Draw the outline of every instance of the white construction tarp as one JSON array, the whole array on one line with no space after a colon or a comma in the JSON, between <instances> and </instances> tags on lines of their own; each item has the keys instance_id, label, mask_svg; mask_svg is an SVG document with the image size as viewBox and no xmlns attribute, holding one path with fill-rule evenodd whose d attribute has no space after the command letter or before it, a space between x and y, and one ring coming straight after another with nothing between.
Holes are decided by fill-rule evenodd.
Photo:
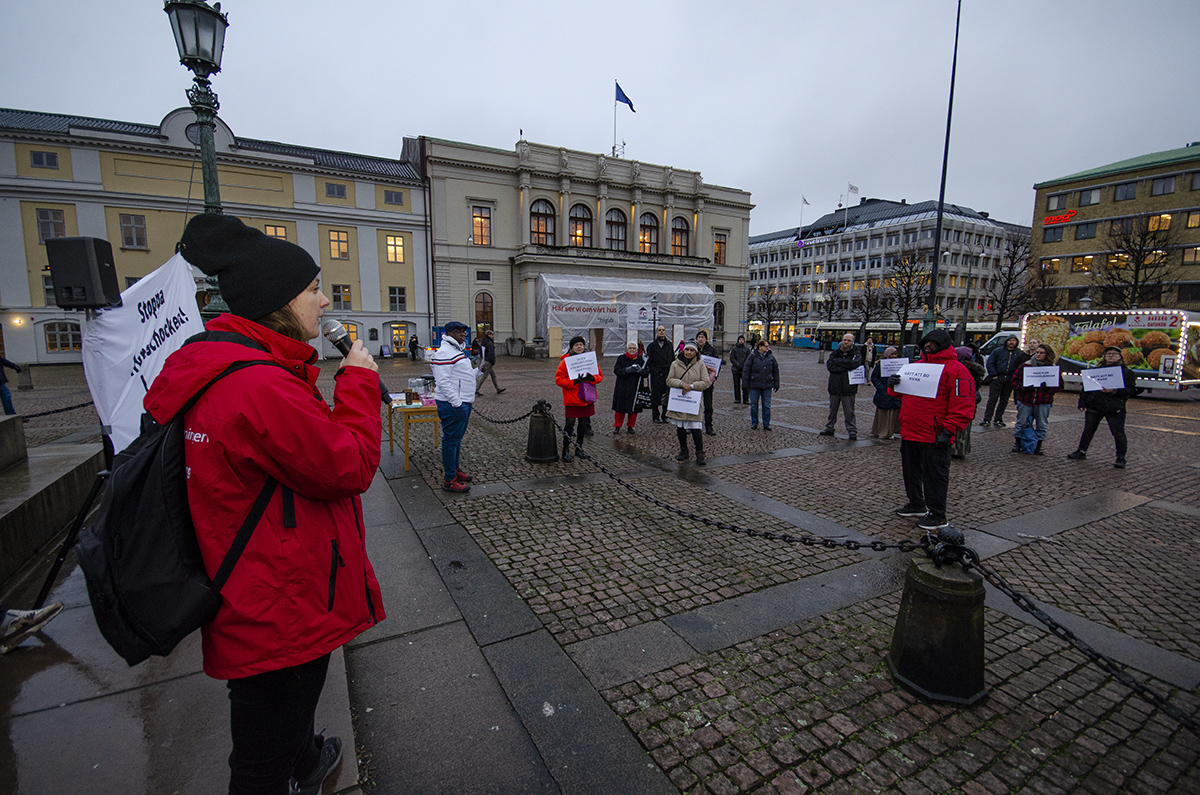
<instances>
[{"instance_id":1,"label":"white construction tarp","mask_svg":"<svg viewBox=\"0 0 1200 795\"><path fill-rule=\"evenodd\" d=\"M711 329L714 309L714 294L708 286L698 282L680 282L604 277L541 274L538 279L536 298L536 331L539 337L548 338L549 327L561 327L564 346L572 336L580 335L592 340L591 329L603 329L603 356L615 356L623 353L629 330L636 330L639 341L648 342L654 338L654 300L657 299L657 322L667 328L668 337L674 325L683 325L686 338L694 337L700 328Z\"/></svg>"}]
</instances>

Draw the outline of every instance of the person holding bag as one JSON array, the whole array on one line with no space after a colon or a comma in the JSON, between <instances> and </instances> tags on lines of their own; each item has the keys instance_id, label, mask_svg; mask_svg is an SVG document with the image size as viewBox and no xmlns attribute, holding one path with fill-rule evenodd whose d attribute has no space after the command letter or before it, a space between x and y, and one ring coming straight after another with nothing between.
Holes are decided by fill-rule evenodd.
<instances>
[{"instance_id":1,"label":"person holding bag","mask_svg":"<svg viewBox=\"0 0 1200 795\"><path fill-rule=\"evenodd\" d=\"M572 436L575 432L577 419L578 427L576 443L581 447L591 428L591 418L595 412L595 402L597 395L595 385L604 379L602 373L587 374L574 378L568 377L566 362L567 357L584 353L586 349L586 340L581 336L575 336L571 340L567 351L561 358L555 374L555 383L562 389L565 414L562 460L567 463L573 461L572 448Z\"/></svg>"},{"instance_id":2,"label":"person holding bag","mask_svg":"<svg viewBox=\"0 0 1200 795\"><path fill-rule=\"evenodd\" d=\"M612 399L612 409L614 413L614 421L613 436L619 434L623 424L627 422L627 433L633 434L637 417L637 393L645 368L645 359L639 354L638 343L631 342L626 345L625 353L617 358L613 370L617 380Z\"/></svg>"},{"instance_id":3,"label":"person holding bag","mask_svg":"<svg viewBox=\"0 0 1200 795\"><path fill-rule=\"evenodd\" d=\"M696 341L689 340L683 344L683 348L677 359L672 365L666 380L667 387L680 389L685 395L696 389L702 393L710 387L709 370L699 356L699 348ZM703 439L702 432L704 427L699 414L690 414L668 409L665 414L666 418L676 425L680 451L676 458L677 462L690 459L687 444L687 434L691 433L696 453L696 463L703 466L706 462L703 447Z\"/></svg>"}]
</instances>

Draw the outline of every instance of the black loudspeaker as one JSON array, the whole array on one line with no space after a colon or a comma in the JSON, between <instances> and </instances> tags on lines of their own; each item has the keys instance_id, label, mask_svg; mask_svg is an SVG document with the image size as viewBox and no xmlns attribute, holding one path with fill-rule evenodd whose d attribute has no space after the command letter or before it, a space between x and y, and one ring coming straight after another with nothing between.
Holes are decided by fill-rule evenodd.
<instances>
[{"instance_id":1,"label":"black loudspeaker","mask_svg":"<svg viewBox=\"0 0 1200 795\"><path fill-rule=\"evenodd\" d=\"M91 237L62 237L46 239L45 243L57 307L68 309L96 309L120 304L120 292L110 243L103 239Z\"/></svg>"}]
</instances>

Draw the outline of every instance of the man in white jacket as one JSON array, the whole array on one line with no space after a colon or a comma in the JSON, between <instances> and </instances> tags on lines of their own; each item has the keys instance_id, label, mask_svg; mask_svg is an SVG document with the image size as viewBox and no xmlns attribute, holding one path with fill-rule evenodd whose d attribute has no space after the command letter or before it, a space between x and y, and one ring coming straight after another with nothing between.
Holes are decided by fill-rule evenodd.
<instances>
[{"instance_id":1,"label":"man in white jacket","mask_svg":"<svg viewBox=\"0 0 1200 795\"><path fill-rule=\"evenodd\" d=\"M462 440L466 431L472 407L478 373L472 366L469 352L463 349L468 327L463 323L452 321L445 324L440 346L430 361L435 379L435 396L438 414L442 427L442 455L444 474L443 491L462 493L469 491L471 477L459 467L459 454Z\"/></svg>"}]
</instances>

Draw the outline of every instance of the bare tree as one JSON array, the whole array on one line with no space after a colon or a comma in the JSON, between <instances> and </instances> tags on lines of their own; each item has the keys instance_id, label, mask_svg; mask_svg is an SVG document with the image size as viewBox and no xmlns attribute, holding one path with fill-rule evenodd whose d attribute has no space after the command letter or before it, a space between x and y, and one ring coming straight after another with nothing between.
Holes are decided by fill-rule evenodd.
<instances>
[{"instance_id":1,"label":"bare tree","mask_svg":"<svg viewBox=\"0 0 1200 795\"><path fill-rule=\"evenodd\" d=\"M1065 306L1066 292L1058 286L1057 264L1053 270L1048 265L1048 260L1037 263L1028 263L1024 272L1024 283L1014 307L1018 313L1038 311L1055 311Z\"/></svg>"},{"instance_id":2,"label":"bare tree","mask_svg":"<svg viewBox=\"0 0 1200 795\"><path fill-rule=\"evenodd\" d=\"M1170 255L1177 242L1177 225L1173 225L1171 215L1151 215L1109 221L1105 237L1107 255L1095 270L1103 284L1102 303L1111 308L1134 309L1143 304L1158 305L1165 289L1175 284L1177 274Z\"/></svg>"},{"instance_id":3,"label":"bare tree","mask_svg":"<svg viewBox=\"0 0 1200 795\"><path fill-rule=\"evenodd\" d=\"M861 290L851 298L850 305L852 316L860 321L864 328L868 324L888 315L888 302L882 278L872 279L867 277Z\"/></svg>"},{"instance_id":4,"label":"bare tree","mask_svg":"<svg viewBox=\"0 0 1200 795\"><path fill-rule=\"evenodd\" d=\"M992 282L986 294L987 302L995 316L995 334L1001 331L1003 321L1020 313L1023 307L1024 289L1030 249L1030 238L1026 235L1011 234L1006 237L1003 258L996 277Z\"/></svg>"},{"instance_id":5,"label":"bare tree","mask_svg":"<svg viewBox=\"0 0 1200 795\"><path fill-rule=\"evenodd\" d=\"M910 244L904 246L896 253L888 257L884 272L884 282L883 293L893 316L903 331L908 328L907 322L912 313L924 305L927 301L930 272L929 260L931 255L929 249Z\"/></svg>"},{"instance_id":6,"label":"bare tree","mask_svg":"<svg viewBox=\"0 0 1200 795\"><path fill-rule=\"evenodd\" d=\"M839 313L838 303L840 294L840 288L838 280L836 278L825 281L823 293L819 294L823 297L819 312L820 319L825 322L831 322L836 319Z\"/></svg>"},{"instance_id":7,"label":"bare tree","mask_svg":"<svg viewBox=\"0 0 1200 795\"><path fill-rule=\"evenodd\" d=\"M748 317L759 320L764 324L764 337L769 339L772 325L779 322L785 318L788 308L788 296L779 294L774 288L760 288L758 294L751 296L748 305Z\"/></svg>"}]
</instances>

